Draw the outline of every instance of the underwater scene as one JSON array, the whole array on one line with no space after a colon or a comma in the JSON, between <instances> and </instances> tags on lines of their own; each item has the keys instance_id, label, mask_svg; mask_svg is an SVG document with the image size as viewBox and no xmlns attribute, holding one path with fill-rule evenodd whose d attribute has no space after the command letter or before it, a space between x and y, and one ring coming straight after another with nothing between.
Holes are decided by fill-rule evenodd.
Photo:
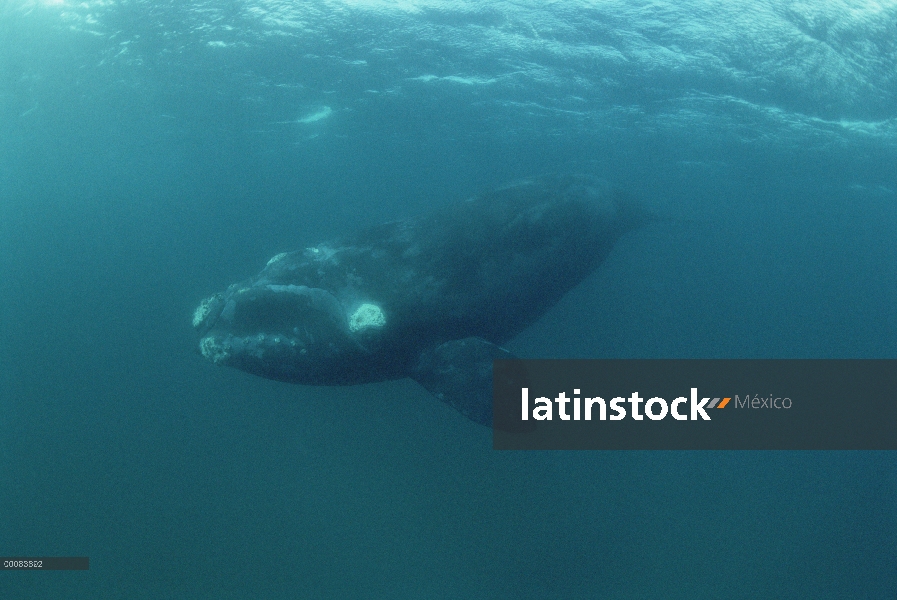
<instances>
[{"instance_id":1,"label":"underwater scene","mask_svg":"<svg viewBox=\"0 0 897 600\"><path fill-rule=\"evenodd\" d=\"M893 451L494 451L490 412L442 377L465 357L697 359L897 359L897 0L680 1L614 0L8 0L0 4L0 557L89 557L89 570L0 573L0 598L245 599L893 599L897 596L897 454ZM547 211L528 203L541 195L609 199L593 213Z\"/></svg>"}]
</instances>

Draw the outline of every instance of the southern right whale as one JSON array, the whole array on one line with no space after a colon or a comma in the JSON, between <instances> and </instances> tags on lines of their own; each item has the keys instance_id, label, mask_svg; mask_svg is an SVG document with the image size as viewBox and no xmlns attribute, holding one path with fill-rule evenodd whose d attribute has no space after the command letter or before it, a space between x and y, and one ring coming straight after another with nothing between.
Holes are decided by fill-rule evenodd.
<instances>
[{"instance_id":1,"label":"southern right whale","mask_svg":"<svg viewBox=\"0 0 897 600\"><path fill-rule=\"evenodd\" d=\"M620 236L653 220L651 213L629 196L588 175L540 177L509 185L424 215L368 228L349 236L273 257L258 275L201 301L192 321L200 335L199 350L209 361L275 380L308 385L349 385L409 377L475 422L492 425L492 359L512 356L500 346L533 322L603 262Z\"/></svg>"}]
</instances>

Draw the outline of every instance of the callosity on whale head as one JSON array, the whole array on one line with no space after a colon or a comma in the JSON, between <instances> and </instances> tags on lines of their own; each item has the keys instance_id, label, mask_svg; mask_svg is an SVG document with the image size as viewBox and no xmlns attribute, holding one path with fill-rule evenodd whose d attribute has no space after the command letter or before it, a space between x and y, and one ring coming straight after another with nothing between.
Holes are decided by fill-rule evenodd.
<instances>
[{"instance_id":1,"label":"callosity on whale head","mask_svg":"<svg viewBox=\"0 0 897 600\"><path fill-rule=\"evenodd\" d=\"M208 360L271 379L309 385L344 385L413 377L439 398L479 423L492 424L491 360L511 356L499 346L534 321L602 262L621 235L653 219L639 203L589 176L551 176L510 185L428 214L369 228L340 240L274 256L257 277L237 284L200 302L192 321L200 336L199 349Z\"/></svg>"}]
</instances>

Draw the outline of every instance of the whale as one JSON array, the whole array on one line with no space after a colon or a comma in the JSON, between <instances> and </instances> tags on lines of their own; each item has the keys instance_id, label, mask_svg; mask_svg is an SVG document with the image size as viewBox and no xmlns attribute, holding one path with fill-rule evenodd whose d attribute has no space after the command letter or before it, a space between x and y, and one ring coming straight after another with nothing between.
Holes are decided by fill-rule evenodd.
<instances>
[{"instance_id":1,"label":"whale","mask_svg":"<svg viewBox=\"0 0 897 600\"><path fill-rule=\"evenodd\" d=\"M475 423L493 427L492 360L515 358L502 346L533 323L602 263L622 236L657 219L640 201L600 179L586 175L550 175L515 182L417 216L365 228L345 237L273 256L259 274L202 300L193 315L193 326L199 335L198 350L208 361L269 379L311 386L353 385L410 378Z\"/></svg>"}]
</instances>

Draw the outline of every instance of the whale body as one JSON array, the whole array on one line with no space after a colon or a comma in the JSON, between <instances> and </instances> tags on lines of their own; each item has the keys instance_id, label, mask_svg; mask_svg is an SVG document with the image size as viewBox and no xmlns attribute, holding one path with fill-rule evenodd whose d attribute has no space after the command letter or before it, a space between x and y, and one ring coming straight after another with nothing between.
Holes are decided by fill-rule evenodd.
<instances>
[{"instance_id":1,"label":"whale body","mask_svg":"<svg viewBox=\"0 0 897 600\"><path fill-rule=\"evenodd\" d=\"M270 379L306 385L350 385L410 377L475 422L492 426L492 360L513 357L500 346L514 337L593 271L608 255L620 236L653 220L651 214L636 200L587 175L543 177L515 183L424 215L368 228L341 239L274 256L258 275L201 301L192 321L200 336L199 351L210 361Z\"/></svg>"}]
</instances>

